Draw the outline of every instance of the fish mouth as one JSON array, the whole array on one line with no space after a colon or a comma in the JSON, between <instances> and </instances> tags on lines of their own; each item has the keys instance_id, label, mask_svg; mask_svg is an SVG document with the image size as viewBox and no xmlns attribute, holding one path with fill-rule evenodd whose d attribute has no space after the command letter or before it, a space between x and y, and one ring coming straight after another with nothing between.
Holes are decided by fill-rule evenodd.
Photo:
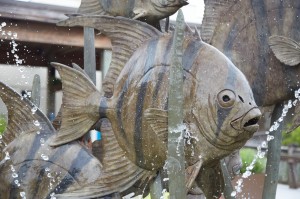
<instances>
[{"instance_id":1,"label":"fish mouth","mask_svg":"<svg viewBox=\"0 0 300 199\"><path fill-rule=\"evenodd\" d=\"M259 127L258 122L262 115L258 107L253 107L255 108L250 109L247 113L240 117L230 123L232 127L236 130L240 131L243 130L251 133L255 133L258 129Z\"/></svg>"},{"instance_id":2,"label":"fish mouth","mask_svg":"<svg viewBox=\"0 0 300 199\"><path fill-rule=\"evenodd\" d=\"M189 0L181 0L180 3L180 5L184 6L189 4L188 1Z\"/></svg>"}]
</instances>

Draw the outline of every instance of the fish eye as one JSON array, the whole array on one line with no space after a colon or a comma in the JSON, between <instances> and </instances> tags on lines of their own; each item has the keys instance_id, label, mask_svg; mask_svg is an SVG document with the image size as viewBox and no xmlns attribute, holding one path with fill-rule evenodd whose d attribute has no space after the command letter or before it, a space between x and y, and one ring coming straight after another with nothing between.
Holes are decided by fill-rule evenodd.
<instances>
[{"instance_id":1,"label":"fish eye","mask_svg":"<svg viewBox=\"0 0 300 199\"><path fill-rule=\"evenodd\" d=\"M219 105L224 108L228 108L234 105L235 101L236 101L236 97L235 93L231 90L225 89L227 90L223 90L220 92L219 93L217 97Z\"/></svg>"}]
</instances>

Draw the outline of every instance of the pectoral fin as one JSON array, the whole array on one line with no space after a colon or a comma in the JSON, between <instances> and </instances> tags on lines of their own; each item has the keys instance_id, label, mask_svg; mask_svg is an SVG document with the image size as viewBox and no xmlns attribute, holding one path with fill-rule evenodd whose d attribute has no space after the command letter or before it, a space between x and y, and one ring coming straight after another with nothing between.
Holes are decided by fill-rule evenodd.
<instances>
[{"instance_id":1,"label":"pectoral fin","mask_svg":"<svg viewBox=\"0 0 300 199\"><path fill-rule=\"evenodd\" d=\"M146 110L145 109L144 116L149 126L151 126L152 129L158 137L159 139L165 143L167 143L168 137L168 113L166 110L151 108L150 108Z\"/></svg>"},{"instance_id":2,"label":"pectoral fin","mask_svg":"<svg viewBox=\"0 0 300 199\"><path fill-rule=\"evenodd\" d=\"M211 199L220 198L221 195L224 189L224 181L223 174L221 168L220 162L218 160L215 165L203 166L200 171L199 174L196 179L196 182L201 189L205 195L207 199Z\"/></svg>"},{"instance_id":3,"label":"pectoral fin","mask_svg":"<svg viewBox=\"0 0 300 199\"><path fill-rule=\"evenodd\" d=\"M186 174L186 186L187 190L190 190L195 180L198 175L202 165L202 161L201 160L199 161L193 165L186 168L185 172Z\"/></svg>"},{"instance_id":4,"label":"pectoral fin","mask_svg":"<svg viewBox=\"0 0 300 199\"><path fill-rule=\"evenodd\" d=\"M288 37L274 35L269 38L269 44L276 57L283 63L290 66L294 66L299 64L300 62L300 44L290 38L286 38Z\"/></svg>"}]
</instances>

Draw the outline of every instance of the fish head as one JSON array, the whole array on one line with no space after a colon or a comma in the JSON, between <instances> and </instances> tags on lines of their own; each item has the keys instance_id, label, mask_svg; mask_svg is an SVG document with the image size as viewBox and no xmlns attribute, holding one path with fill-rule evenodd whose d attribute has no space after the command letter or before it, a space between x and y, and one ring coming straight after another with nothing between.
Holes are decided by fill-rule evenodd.
<instances>
[{"instance_id":1,"label":"fish head","mask_svg":"<svg viewBox=\"0 0 300 199\"><path fill-rule=\"evenodd\" d=\"M156 9L173 14L174 13L180 8L183 6L188 5L188 1L186 0L151 0L152 4Z\"/></svg>"},{"instance_id":2,"label":"fish head","mask_svg":"<svg viewBox=\"0 0 300 199\"><path fill-rule=\"evenodd\" d=\"M186 120L187 128L191 135L195 137L194 141L193 152L195 157L202 156L205 152L207 157L222 158L237 149L242 147L245 143L258 129L258 121L261 117L261 113L254 100L253 93L247 80L241 71L223 54L215 48L200 41L200 43L197 54L191 64L187 63L183 63L186 77L186 89L189 93L186 92ZM189 60L184 58L182 60Z\"/></svg>"}]
</instances>

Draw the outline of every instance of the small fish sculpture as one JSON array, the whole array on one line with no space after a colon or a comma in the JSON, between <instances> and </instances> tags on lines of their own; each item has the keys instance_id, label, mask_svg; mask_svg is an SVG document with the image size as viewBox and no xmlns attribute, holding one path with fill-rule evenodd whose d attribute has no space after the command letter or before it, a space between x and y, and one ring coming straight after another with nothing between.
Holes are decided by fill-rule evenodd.
<instances>
[{"instance_id":1,"label":"small fish sculpture","mask_svg":"<svg viewBox=\"0 0 300 199\"><path fill-rule=\"evenodd\" d=\"M187 0L81 0L81 4L79 8L78 13L88 15L102 15L117 16L121 16L129 18L138 19L158 28L159 26L159 21L174 14L177 10L184 6L188 4Z\"/></svg>"},{"instance_id":2,"label":"small fish sculpture","mask_svg":"<svg viewBox=\"0 0 300 199\"><path fill-rule=\"evenodd\" d=\"M265 107L282 104L287 100L294 100L294 91L300 87L299 80L300 71L299 58L299 49L290 53L288 58L289 62L283 61L276 53L274 42L270 45L270 41L275 39L277 36L281 36L281 43L289 43L290 47L296 47L300 40L300 22L299 18L300 6L300 1L296 0L258 0L240 1L230 0L226 1L216 0L205 0L205 11L201 31L201 35L204 41L216 47L228 57L245 75L249 82L253 92L257 105L261 107ZM288 131L291 131L300 125L300 114L294 114L293 123ZM282 38L284 37L293 40L294 42ZM289 67L293 59L293 67ZM296 109L300 106L298 102Z\"/></svg>"},{"instance_id":3,"label":"small fish sculpture","mask_svg":"<svg viewBox=\"0 0 300 199\"><path fill-rule=\"evenodd\" d=\"M133 163L144 170L156 172L164 167L167 153L168 105L168 90L173 38L172 34L162 33L153 27L145 23L121 17L99 16L75 16L57 24L64 26L87 26L95 28L111 39L113 52L111 64L104 83L104 88L101 93L96 89L91 80L79 71L58 63L51 63L59 72L62 79L63 97L61 126L58 134L52 141L51 146L63 145L79 138L100 118L109 118L118 143L123 150L126 157ZM184 97L184 122L186 130L185 138L186 180L186 186L188 191L194 181L201 187L207 198L219 197L223 188L223 179L219 161L237 149L242 147L258 128L258 121L261 114L255 103L251 89L244 75L217 49L205 43L198 37L191 34L186 34L183 43ZM93 190L93 197L101 197L101 189L96 185L84 187L76 191L62 194L63 197L81 196Z\"/></svg>"},{"instance_id":4,"label":"small fish sculpture","mask_svg":"<svg viewBox=\"0 0 300 199\"><path fill-rule=\"evenodd\" d=\"M0 163L0 199L19 198L21 192L28 198L49 198L51 194L64 192L73 188L78 188L86 184L94 182L101 175L101 164L87 149L76 142L54 148L49 146L49 139L55 135L55 131L51 124L44 114L34 105L28 100L21 96L6 85L0 82L1 91L0 96L7 107L8 111L8 126L0 141L1 162Z\"/></svg>"},{"instance_id":5,"label":"small fish sculpture","mask_svg":"<svg viewBox=\"0 0 300 199\"><path fill-rule=\"evenodd\" d=\"M24 98L14 91L8 86L0 82L1 91L0 96L7 106L8 112L8 125L6 130L0 140L0 198L5 199L18 198L22 196L27 198L38 199L54 198L54 194L59 194L83 187L89 184L97 184L101 189L103 195L124 191L133 186L136 182L135 178L142 179L151 178L150 172L140 169L125 158L113 160L109 157L124 156L124 152L117 145L113 134L109 133L110 131L103 129L103 140L105 148L102 161L106 162L103 164L84 146L77 141L56 147L51 147L49 143L56 132L50 122L42 112L33 104L28 100ZM148 181L140 181L140 183L144 183ZM119 180L115 181L117 175Z\"/></svg>"}]
</instances>

